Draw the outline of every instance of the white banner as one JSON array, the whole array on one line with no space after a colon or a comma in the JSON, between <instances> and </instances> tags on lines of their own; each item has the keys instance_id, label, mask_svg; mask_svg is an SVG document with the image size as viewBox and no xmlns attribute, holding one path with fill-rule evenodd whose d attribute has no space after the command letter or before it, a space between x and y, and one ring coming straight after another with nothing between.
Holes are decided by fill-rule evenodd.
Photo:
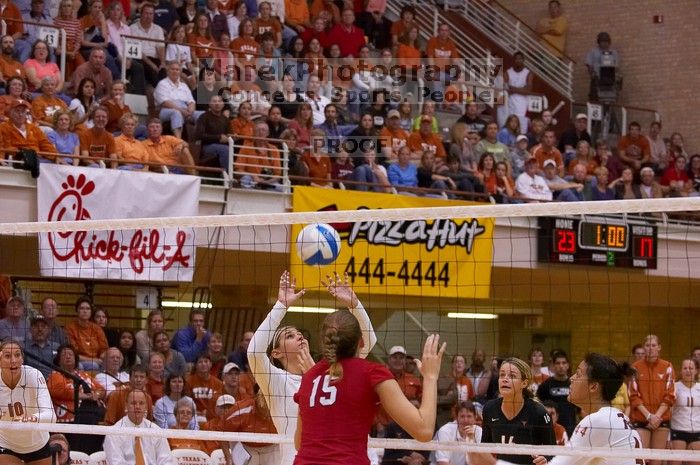
<instances>
[{"instance_id":1,"label":"white banner","mask_svg":"<svg viewBox=\"0 0 700 465\"><path fill-rule=\"evenodd\" d=\"M65 221L95 219L113 219L182 216L197 216L200 185L200 178L191 176L158 174L94 168L82 168L43 164L38 182L38 221ZM192 281L195 258L194 231L190 228L161 228L136 230L71 232L39 234L41 276L146 281Z\"/></svg>"}]
</instances>

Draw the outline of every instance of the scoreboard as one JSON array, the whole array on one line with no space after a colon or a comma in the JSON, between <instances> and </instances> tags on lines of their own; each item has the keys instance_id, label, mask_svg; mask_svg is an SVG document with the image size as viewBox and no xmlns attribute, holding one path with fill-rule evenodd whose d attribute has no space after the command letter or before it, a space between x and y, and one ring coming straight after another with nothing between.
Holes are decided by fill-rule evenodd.
<instances>
[{"instance_id":1,"label":"scoreboard","mask_svg":"<svg viewBox=\"0 0 700 465\"><path fill-rule=\"evenodd\" d=\"M651 269L657 269L657 226L642 221L634 222L604 218L586 219L555 217L540 217L538 221L538 261L545 262Z\"/></svg>"}]
</instances>

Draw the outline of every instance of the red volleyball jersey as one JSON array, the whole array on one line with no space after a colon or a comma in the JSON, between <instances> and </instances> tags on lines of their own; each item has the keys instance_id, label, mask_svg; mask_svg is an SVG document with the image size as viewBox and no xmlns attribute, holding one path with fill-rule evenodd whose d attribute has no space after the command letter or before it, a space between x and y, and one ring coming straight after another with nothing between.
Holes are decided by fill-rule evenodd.
<instances>
[{"instance_id":1,"label":"red volleyball jersey","mask_svg":"<svg viewBox=\"0 0 700 465\"><path fill-rule=\"evenodd\" d=\"M379 398L375 391L375 385L394 378L390 371L383 365L358 358L342 359L343 375L340 380L332 380L328 372L329 364L323 359L303 376L300 388L293 398L298 403L302 427L301 445L293 465L366 465L370 463L367 454L367 438L379 406Z\"/></svg>"}]
</instances>

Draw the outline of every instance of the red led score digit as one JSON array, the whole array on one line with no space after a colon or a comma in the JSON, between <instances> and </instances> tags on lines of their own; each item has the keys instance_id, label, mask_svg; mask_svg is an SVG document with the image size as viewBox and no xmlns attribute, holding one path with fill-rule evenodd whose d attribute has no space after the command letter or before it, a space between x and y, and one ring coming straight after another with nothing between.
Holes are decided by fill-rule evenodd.
<instances>
[{"instance_id":1,"label":"red led score digit","mask_svg":"<svg viewBox=\"0 0 700 465\"><path fill-rule=\"evenodd\" d=\"M636 256L640 258L653 258L653 239L650 237L641 237L637 239Z\"/></svg>"},{"instance_id":2,"label":"red led score digit","mask_svg":"<svg viewBox=\"0 0 700 465\"><path fill-rule=\"evenodd\" d=\"M555 229L555 251L558 253L575 253L575 245L576 243L575 232L571 230L567 230Z\"/></svg>"}]
</instances>

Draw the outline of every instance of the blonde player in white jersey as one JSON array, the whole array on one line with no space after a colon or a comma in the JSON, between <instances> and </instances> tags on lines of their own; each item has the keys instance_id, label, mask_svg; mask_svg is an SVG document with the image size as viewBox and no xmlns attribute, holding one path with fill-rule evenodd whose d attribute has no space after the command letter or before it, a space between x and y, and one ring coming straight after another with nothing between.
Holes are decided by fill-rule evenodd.
<instances>
[{"instance_id":1,"label":"blonde player in white jersey","mask_svg":"<svg viewBox=\"0 0 700 465\"><path fill-rule=\"evenodd\" d=\"M13 430L8 422L54 423L56 419L53 406L44 377L37 369L24 365L23 351L18 343L10 340L0 344L0 420L5 425L0 428L0 465L51 465L51 452L48 444L50 433L22 430Z\"/></svg>"},{"instance_id":2,"label":"blonde player in white jersey","mask_svg":"<svg viewBox=\"0 0 700 465\"><path fill-rule=\"evenodd\" d=\"M586 416L576 427L568 445L574 449L595 447L626 450L641 448L641 440L623 412L610 406L610 402L614 397L622 384L624 376L629 368L627 363L620 365L612 359L601 354L589 353L578 367L576 373L572 376L568 400L579 407ZM538 456L533 459L534 465L613 465L633 465L644 462L629 458L612 458L588 456L572 456L560 455L548 461L542 456ZM507 465L509 462L497 461L491 454L479 453L470 453L468 463L472 465Z\"/></svg>"},{"instance_id":3,"label":"blonde player in white jersey","mask_svg":"<svg viewBox=\"0 0 700 465\"><path fill-rule=\"evenodd\" d=\"M681 364L681 379L675 383L675 402L672 408L671 421L671 448L678 450L691 450L700 451L700 382L696 381L699 368L696 359L684 359ZM669 465L683 465L679 461L669 461Z\"/></svg>"},{"instance_id":4,"label":"blonde player in white jersey","mask_svg":"<svg viewBox=\"0 0 700 465\"><path fill-rule=\"evenodd\" d=\"M285 270L280 279L278 299L268 315L255 332L248 348L248 358L251 371L266 400L278 434L293 438L297 427L298 407L293 398L301 383L302 375L315 364L309 353L308 342L297 328L289 326L279 326L288 309L306 293L303 289L297 292L295 279ZM336 273L334 277L329 276L321 283L337 301L341 305L346 306L359 321L363 336L359 356L365 358L376 342L376 337L367 312L349 285L347 274L343 279ZM297 451L293 444L281 444L279 465L292 465Z\"/></svg>"}]
</instances>

